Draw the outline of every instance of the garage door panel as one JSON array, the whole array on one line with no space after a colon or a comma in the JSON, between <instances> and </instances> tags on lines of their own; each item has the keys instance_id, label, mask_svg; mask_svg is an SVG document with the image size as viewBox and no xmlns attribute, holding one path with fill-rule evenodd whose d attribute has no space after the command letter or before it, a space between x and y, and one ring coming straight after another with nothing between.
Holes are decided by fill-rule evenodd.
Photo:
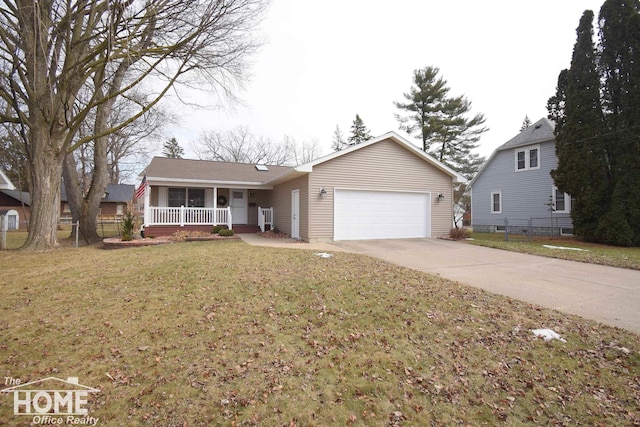
<instances>
[{"instance_id":1,"label":"garage door panel","mask_svg":"<svg viewBox=\"0 0 640 427\"><path fill-rule=\"evenodd\" d=\"M351 240L430 237L430 194L420 193L379 191L347 190L336 189L334 204L334 240Z\"/></svg>"}]
</instances>

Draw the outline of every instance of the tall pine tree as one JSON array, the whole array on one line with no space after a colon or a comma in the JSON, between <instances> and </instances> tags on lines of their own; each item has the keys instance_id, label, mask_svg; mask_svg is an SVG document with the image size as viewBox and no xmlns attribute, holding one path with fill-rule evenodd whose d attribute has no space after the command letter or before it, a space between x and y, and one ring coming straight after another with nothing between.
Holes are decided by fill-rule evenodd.
<instances>
[{"instance_id":1,"label":"tall pine tree","mask_svg":"<svg viewBox=\"0 0 640 427\"><path fill-rule=\"evenodd\" d=\"M606 0L600 11L600 48L596 50L593 40L593 12L585 11L579 26L570 69L560 73L556 95L548 100L549 117L556 121L556 148L559 166L551 173L559 189L572 195L576 199L571 211L575 234L585 240L625 246L640 245L640 127L640 13L639 0Z\"/></svg>"},{"instance_id":2,"label":"tall pine tree","mask_svg":"<svg viewBox=\"0 0 640 427\"><path fill-rule=\"evenodd\" d=\"M471 118L467 116L471 109L471 102L464 96L448 97L449 89L447 83L443 78L438 76L440 70L436 67L429 66L414 72L414 80L409 92L404 94L405 102L394 102L395 106L402 112L394 114L399 123L400 129L421 139L423 150L458 171L464 171L473 176L485 159L471 152L477 148L481 134L487 130L483 125L485 121L484 114L477 114Z\"/></svg>"},{"instance_id":3,"label":"tall pine tree","mask_svg":"<svg viewBox=\"0 0 640 427\"><path fill-rule=\"evenodd\" d=\"M356 116L351 127L351 133L347 140L349 145L359 144L372 138L369 131L360 117L357 113Z\"/></svg>"},{"instance_id":4,"label":"tall pine tree","mask_svg":"<svg viewBox=\"0 0 640 427\"><path fill-rule=\"evenodd\" d=\"M163 147L163 156L170 158L183 158L184 154L184 150L177 141L175 137L174 137L164 142Z\"/></svg>"},{"instance_id":5,"label":"tall pine tree","mask_svg":"<svg viewBox=\"0 0 640 427\"><path fill-rule=\"evenodd\" d=\"M599 79L596 67L596 51L593 41L593 11L585 11L577 29L577 40L575 44L570 69L562 71L559 77L556 96L550 99L548 105L550 117L556 121L556 154L558 158L558 167L551 172L554 181L559 190L571 194L575 201L572 207L572 216L575 234L592 241L600 217L605 213L603 199L610 190L607 165L604 161L606 155L600 143L600 137L605 131L600 98Z\"/></svg>"},{"instance_id":6,"label":"tall pine tree","mask_svg":"<svg viewBox=\"0 0 640 427\"><path fill-rule=\"evenodd\" d=\"M603 79L603 102L607 127L609 132L604 141L610 161L612 188L608 210L600 222L596 232L597 239L602 242L628 246L640 246L640 78L640 2L636 0L606 0L600 11L600 48L601 54L600 67Z\"/></svg>"}]
</instances>

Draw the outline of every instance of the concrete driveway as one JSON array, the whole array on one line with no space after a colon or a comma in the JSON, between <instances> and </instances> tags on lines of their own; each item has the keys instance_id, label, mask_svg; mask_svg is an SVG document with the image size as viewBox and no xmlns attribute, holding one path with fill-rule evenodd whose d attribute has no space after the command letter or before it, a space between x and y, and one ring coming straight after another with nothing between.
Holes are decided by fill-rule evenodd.
<instances>
[{"instance_id":1,"label":"concrete driveway","mask_svg":"<svg viewBox=\"0 0 640 427\"><path fill-rule=\"evenodd\" d=\"M527 302L592 319L608 325L615 326L640 334L640 271L588 264L523 254L477 246L465 243L434 239L404 239L400 240L383 240L334 242L325 245L334 247L339 250L361 253L376 257L398 265L439 275L443 277Z\"/></svg>"}]
</instances>

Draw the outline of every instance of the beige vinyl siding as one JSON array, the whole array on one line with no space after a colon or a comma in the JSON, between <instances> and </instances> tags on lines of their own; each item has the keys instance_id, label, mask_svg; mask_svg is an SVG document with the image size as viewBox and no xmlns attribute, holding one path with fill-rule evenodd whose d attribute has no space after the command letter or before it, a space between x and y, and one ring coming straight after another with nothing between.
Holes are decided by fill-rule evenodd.
<instances>
[{"instance_id":1,"label":"beige vinyl siding","mask_svg":"<svg viewBox=\"0 0 640 427\"><path fill-rule=\"evenodd\" d=\"M270 202L274 209L274 213L275 227L280 231L287 234L291 234L291 191L298 189L300 192L300 210L299 223L300 227L299 231L301 239L305 240L309 240L309 203L308 176L304 176L293 180L286 182L275 187L270 196Z\"/></svg>"},{"instance_id":2,"label":"beige vinyl siding","mask_svg":"<svg viewBox=\"0 0 640 427\"><path fill-rule=\"evenodd\" d=\"M329 240L333 238L334 188L397 191L410 191L431 193L431 233L432 237L448 234L452 224L452 177L443 172L390 139L374 144L314 166L313 171L309 177L309 236L308 240ZM323 200L319 195L321 186L325 188L327 195ZM437 202L438 193L444 193L445 201Z\"/></svg>"}]
</instances>

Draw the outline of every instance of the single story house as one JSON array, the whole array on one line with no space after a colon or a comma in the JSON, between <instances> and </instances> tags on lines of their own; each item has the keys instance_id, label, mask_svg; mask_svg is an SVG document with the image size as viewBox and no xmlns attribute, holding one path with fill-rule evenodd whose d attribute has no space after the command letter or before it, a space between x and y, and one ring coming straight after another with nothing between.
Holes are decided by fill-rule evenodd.
<instances>
[{"instance_id":1,"label":"single story house","mask_svg":"<svg viewBox=\"0 0 640 427\"><path fill-rule=\"evenodd\" d=\"M568 194L560 192L555 186L550 172L557 167L558 162L555 149L554 123L546 118L542 118L496 149L470 183L471 197L472 227L475 232L502 232L507 231L520 234L532 233L539 235L560 235L573 233L571 214L572 199Z\"/></svg>"},{"instance_id":2,"label":"single story house","mask_svg":"<svg viewBox=\"0 0 640 427\"><path fill-rule=\"evenodd\" d=\"M100 203L100 209L98 215L102 220L116 220L121 218L127 210L129 206L133 204L133 198L135 186L128 184L107 184L103 197ZM69 205L64 182L61 187L61 205L60 218L61 222L67 222L71 221L71 211Z\"/></svg>"},{"instance_id":3,"label":"single story house","mask_svg":"<svg viewBox=\"0 0 640 427\"><path fill-rule=\"evenodd\" d=\"M155 157L143 172L145 189L143 197L145 234L157 236L171 234L178 230L211 230L212 225L225 225L239 232L249 232L270 226L295 238L307 241L434 237L448 234L453 222L453 183L465 181L463 177L425 153L400 135L390 132L376 138L295 167L247 164Z\"/></svg>"}]
</instances>

